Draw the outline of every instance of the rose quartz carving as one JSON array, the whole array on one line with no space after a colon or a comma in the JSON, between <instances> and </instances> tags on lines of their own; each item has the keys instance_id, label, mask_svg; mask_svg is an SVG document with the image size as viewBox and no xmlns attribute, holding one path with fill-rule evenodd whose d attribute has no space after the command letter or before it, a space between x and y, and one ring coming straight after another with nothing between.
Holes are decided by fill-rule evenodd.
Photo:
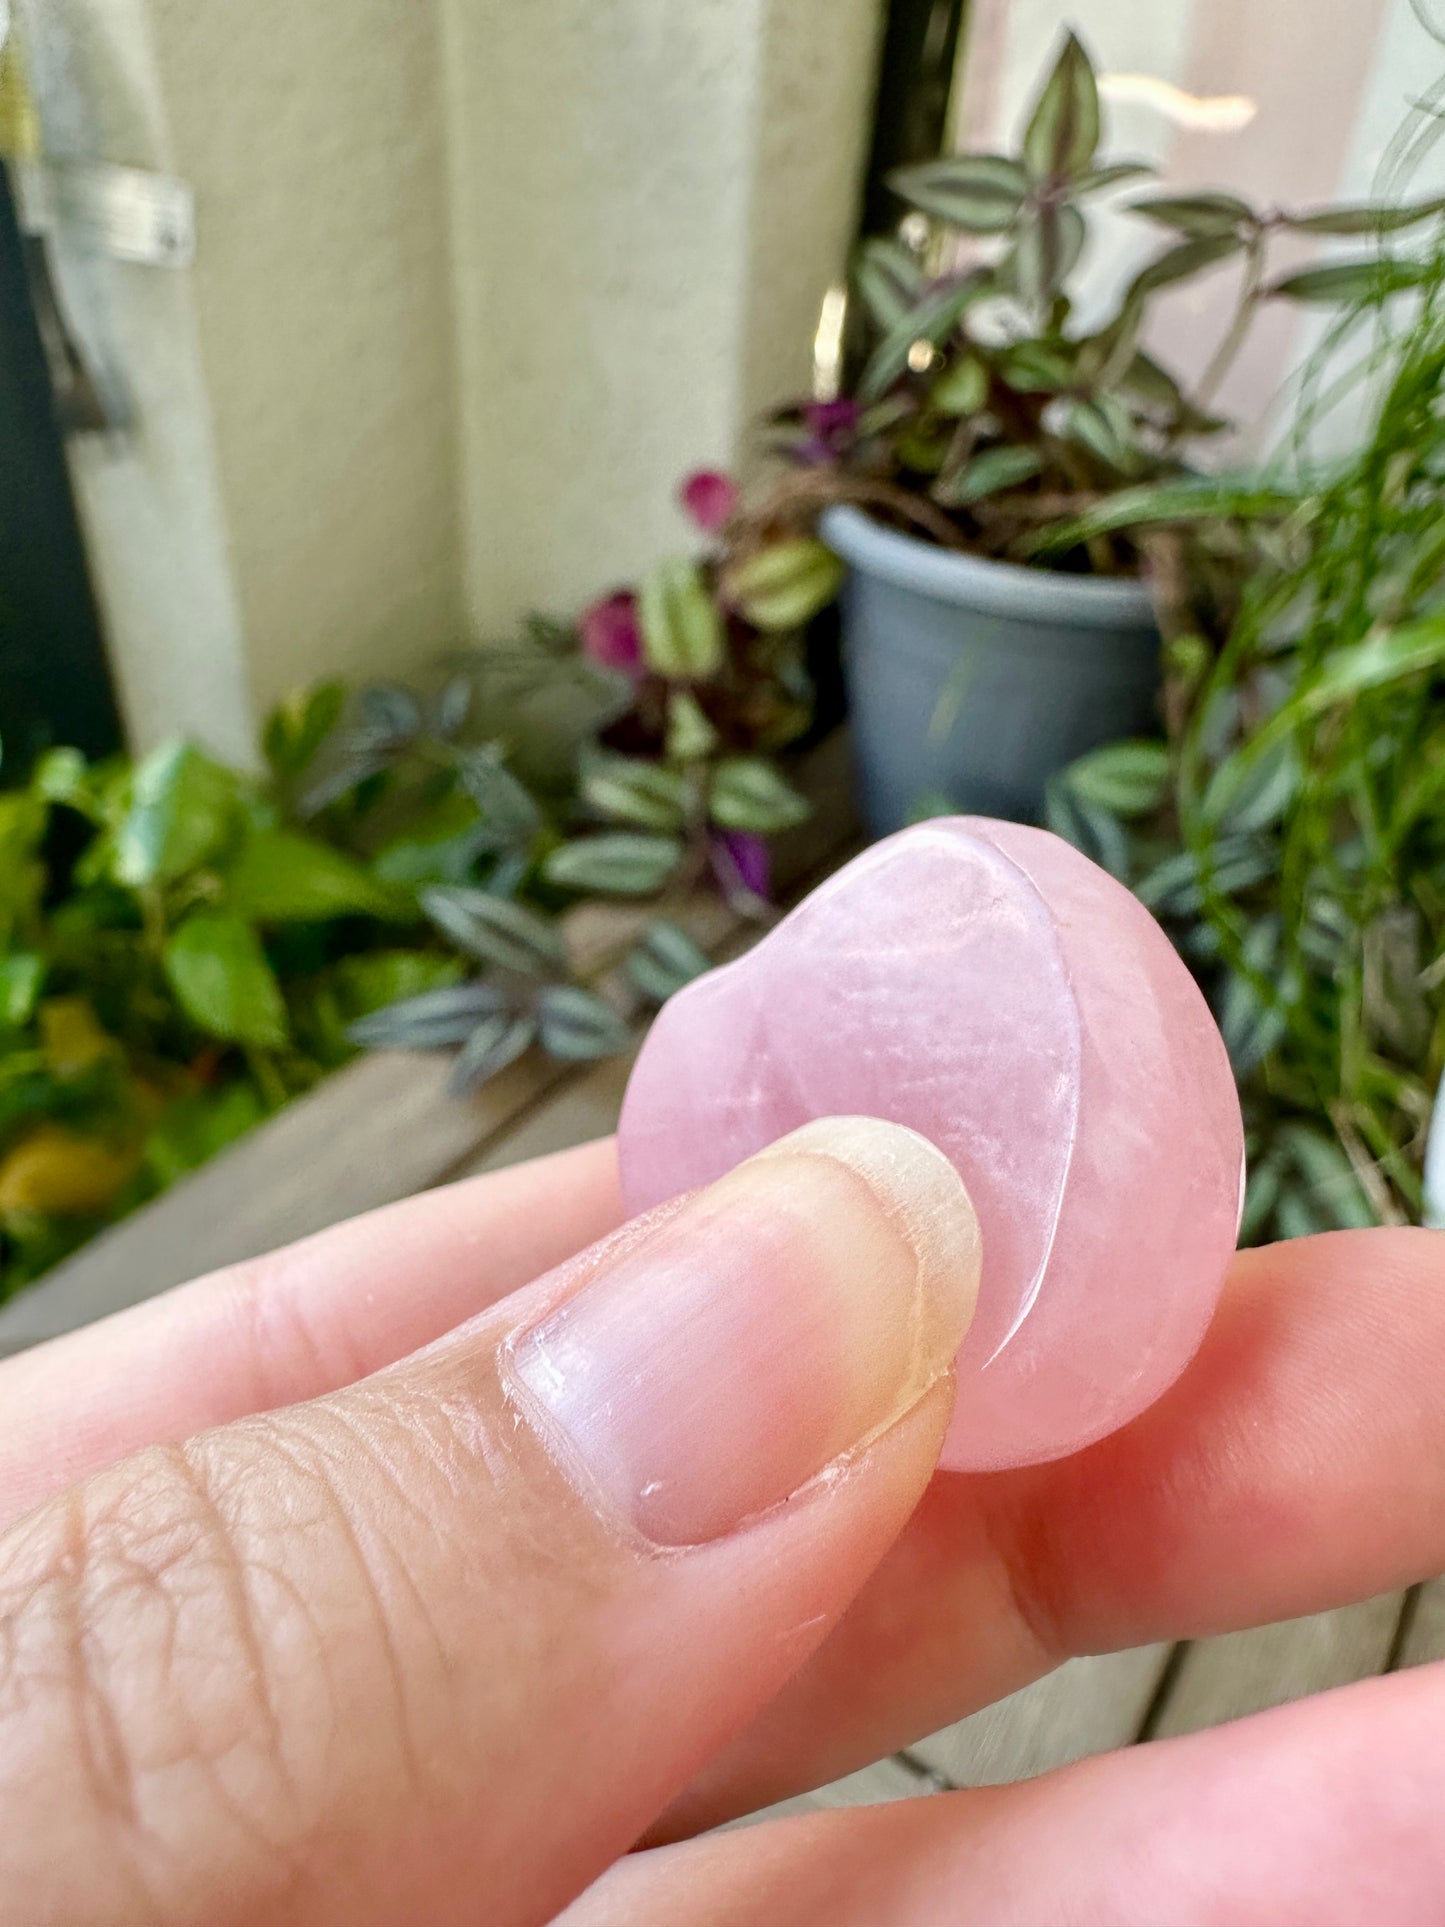
<instances>
[{"instance_id":1,"label":"rose quartz carving","mask_svg":"<svg viewBox=\"0 0 1445 1927\"><path fill-rule=\"evenodd\" d=\"M1159 1397L1191 1357L1210 1319L1237 1235L1243 1166L1242 1122L1225 1049L1202 996L1156 922L1125 888L1061 840L1038 830L976 817L921 824L873 847L818 889L750 954L687 987L660 1014L631 1077L620 1129L623 1196L634 1213L719 1176L747 1156L815 1116L867 1113L911 1125L941 1147L965 1179L982 1223L983 1272L978 1314L960 1354L956 1410L942 1462L949 1469L996 1469L1064 1455L1116 1429Z\"/></svg>"}]
</instances>

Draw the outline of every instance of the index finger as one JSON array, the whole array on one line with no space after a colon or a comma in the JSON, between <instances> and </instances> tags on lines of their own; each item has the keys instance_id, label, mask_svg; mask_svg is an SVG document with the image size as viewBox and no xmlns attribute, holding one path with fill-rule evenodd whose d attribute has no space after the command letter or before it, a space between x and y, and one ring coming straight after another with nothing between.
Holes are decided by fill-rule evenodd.
<instances>
[{"instance_id":1,"label":"index finger","mask_svg":"<svg viewBox=\"0 0 1445 1927\"><path fill-rule=\"evenodd\" d=\"M140 1449L335 1390L407 1355L590 1245L622 1222L614 1143L609 1138L413 1197L163 1294L1 1364L0 1526L65 1485Z\"/></svg>"},{"instance_id":2,"label":"index finger","mask_svg":"<svg viewBox=\"0 0 1445 1927\"><path fill-rule=\"evenodd\" d=\"M1338 1607L1439 1573L1445 1556L1445 1233L1393 1228L1328 1234L1240 1254L1202 1350L1173 1389L1129 1426L1069 1459L985 1476L937 1475L897 1543L827 1641L753 1726L707 1769L661 1833L674 1838L846 1774L969 1715L1074 1657L1170 1639L1197 1638Z\"/></svg>"}]
</instances>

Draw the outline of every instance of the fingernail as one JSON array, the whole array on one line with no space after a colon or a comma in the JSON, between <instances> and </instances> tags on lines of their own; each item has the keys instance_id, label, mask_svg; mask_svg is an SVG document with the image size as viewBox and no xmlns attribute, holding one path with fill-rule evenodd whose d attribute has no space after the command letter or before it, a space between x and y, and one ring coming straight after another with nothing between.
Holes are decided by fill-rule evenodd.
<instances>
[{"instance_id":1,"label":"fingernail","mask_svg":"<svg viewBox=\"0 0 1445 1927\"><path fill-rule=\"evenodd\" d=\"M787 1137L716 1183L511 1345L511 1372L556 1453L605 1508L622 1514L654 1544L677 1546L713 1540L769 1509L900 1419L949 1369L972 1315L981 1260L977 1220L962 1181L940 1151L905 1127L862 1117L820 1120Z\"/></svg>"}]
</instances>

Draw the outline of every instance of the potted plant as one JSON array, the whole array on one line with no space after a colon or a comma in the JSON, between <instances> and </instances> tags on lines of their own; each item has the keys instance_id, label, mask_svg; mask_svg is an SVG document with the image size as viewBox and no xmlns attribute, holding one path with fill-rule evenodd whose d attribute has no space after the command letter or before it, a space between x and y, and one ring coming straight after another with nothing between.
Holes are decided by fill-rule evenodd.
<instances>
[{"instance_id":1,"label":"potted plant","mask_svg":"<svg viewBox=\"0 0 1445 1927\"><path fill-rule=\"evenodd\" d=\"M1122 518L1065 548L1041 548L1049 525L1141 485L1191 477L1196 444L1224 428L1212 401L1263 300L1333 301L1359 284L1356 264L1320 267L1271 281L1266 257L1275 234L1370 235L1423 219L1436 208L1332 207L1299 214L1257 211L1233 193L1155 194L1129 200L1126 211L1173 237L1136 272L1105 317L1080 326L1072 292L1096 197L1151 170L1099 160L1101 117L1094 72L1081 43L1069 33L1040 90L1015 153L976 153L903 168L891 183L913 212L901 238L868 241L854 275L873 345L851 395L782 412L782 440L797 466L770 505L774 514L821 510L820 533L850 568L843 599L844 648L864 812L878 833L898 827L925 793L985 813L1036 819L1048 775L1094 745L1152 726L1160 679L1154 597L1167 555ZM1241 274L1237 312L1189 389L1141 346L1154 297L1227 262ZM1214 544L1227 571L1233 536L1195 524L1193 541Z\"/></svg>"}]
</instances>

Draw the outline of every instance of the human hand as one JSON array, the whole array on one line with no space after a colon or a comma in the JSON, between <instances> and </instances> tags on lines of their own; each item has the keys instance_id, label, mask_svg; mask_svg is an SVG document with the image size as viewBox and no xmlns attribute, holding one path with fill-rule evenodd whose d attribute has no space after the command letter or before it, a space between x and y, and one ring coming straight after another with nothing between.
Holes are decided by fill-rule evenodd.
<instances>
[{"instance_id":1,"label":"human hand","mask_svg":"<svg viewBox=\"0 0 1445 1927\"><path fill-rule=\"evenodd\" d=\"M1395 1587L1445 1564L1445 1256L1432 1233L1341 1234L1242 1258L1204 1351L1176 1390L1127 1431L1068 1462L987 1478L929 1477L952 1398L946 1366L966 1309L967 1207L928 1154L899 1157L900 1133L877 1125L854 1137L872 1184L818 1152L761 1160L641 1238L633 1231L533 1288L517 1289L613 1228L618 1212L611 1147L598 1146L403 1204L140 1308L1 1367L0 1519L26 1514L0 1541L0 1922L527 1923L553 1914L649 1828L672 1836L855 1766L1020 1684L1072 1652L1218 1630ZM947 1919L1439 1921L1445 1882L1445 1681L1429 1668L1209 1735L1081 1766L1033 1785L805 1819L631 1857L578 1902L568 1921L911 1923ZM900 1213L925 1229L921 1267L890 1225ZM906 1356L895 1341L917 1292L926 1311ZM524 1336L565 1300L572 1308L539 1349Z\"/></svg>"}]
</instances>

